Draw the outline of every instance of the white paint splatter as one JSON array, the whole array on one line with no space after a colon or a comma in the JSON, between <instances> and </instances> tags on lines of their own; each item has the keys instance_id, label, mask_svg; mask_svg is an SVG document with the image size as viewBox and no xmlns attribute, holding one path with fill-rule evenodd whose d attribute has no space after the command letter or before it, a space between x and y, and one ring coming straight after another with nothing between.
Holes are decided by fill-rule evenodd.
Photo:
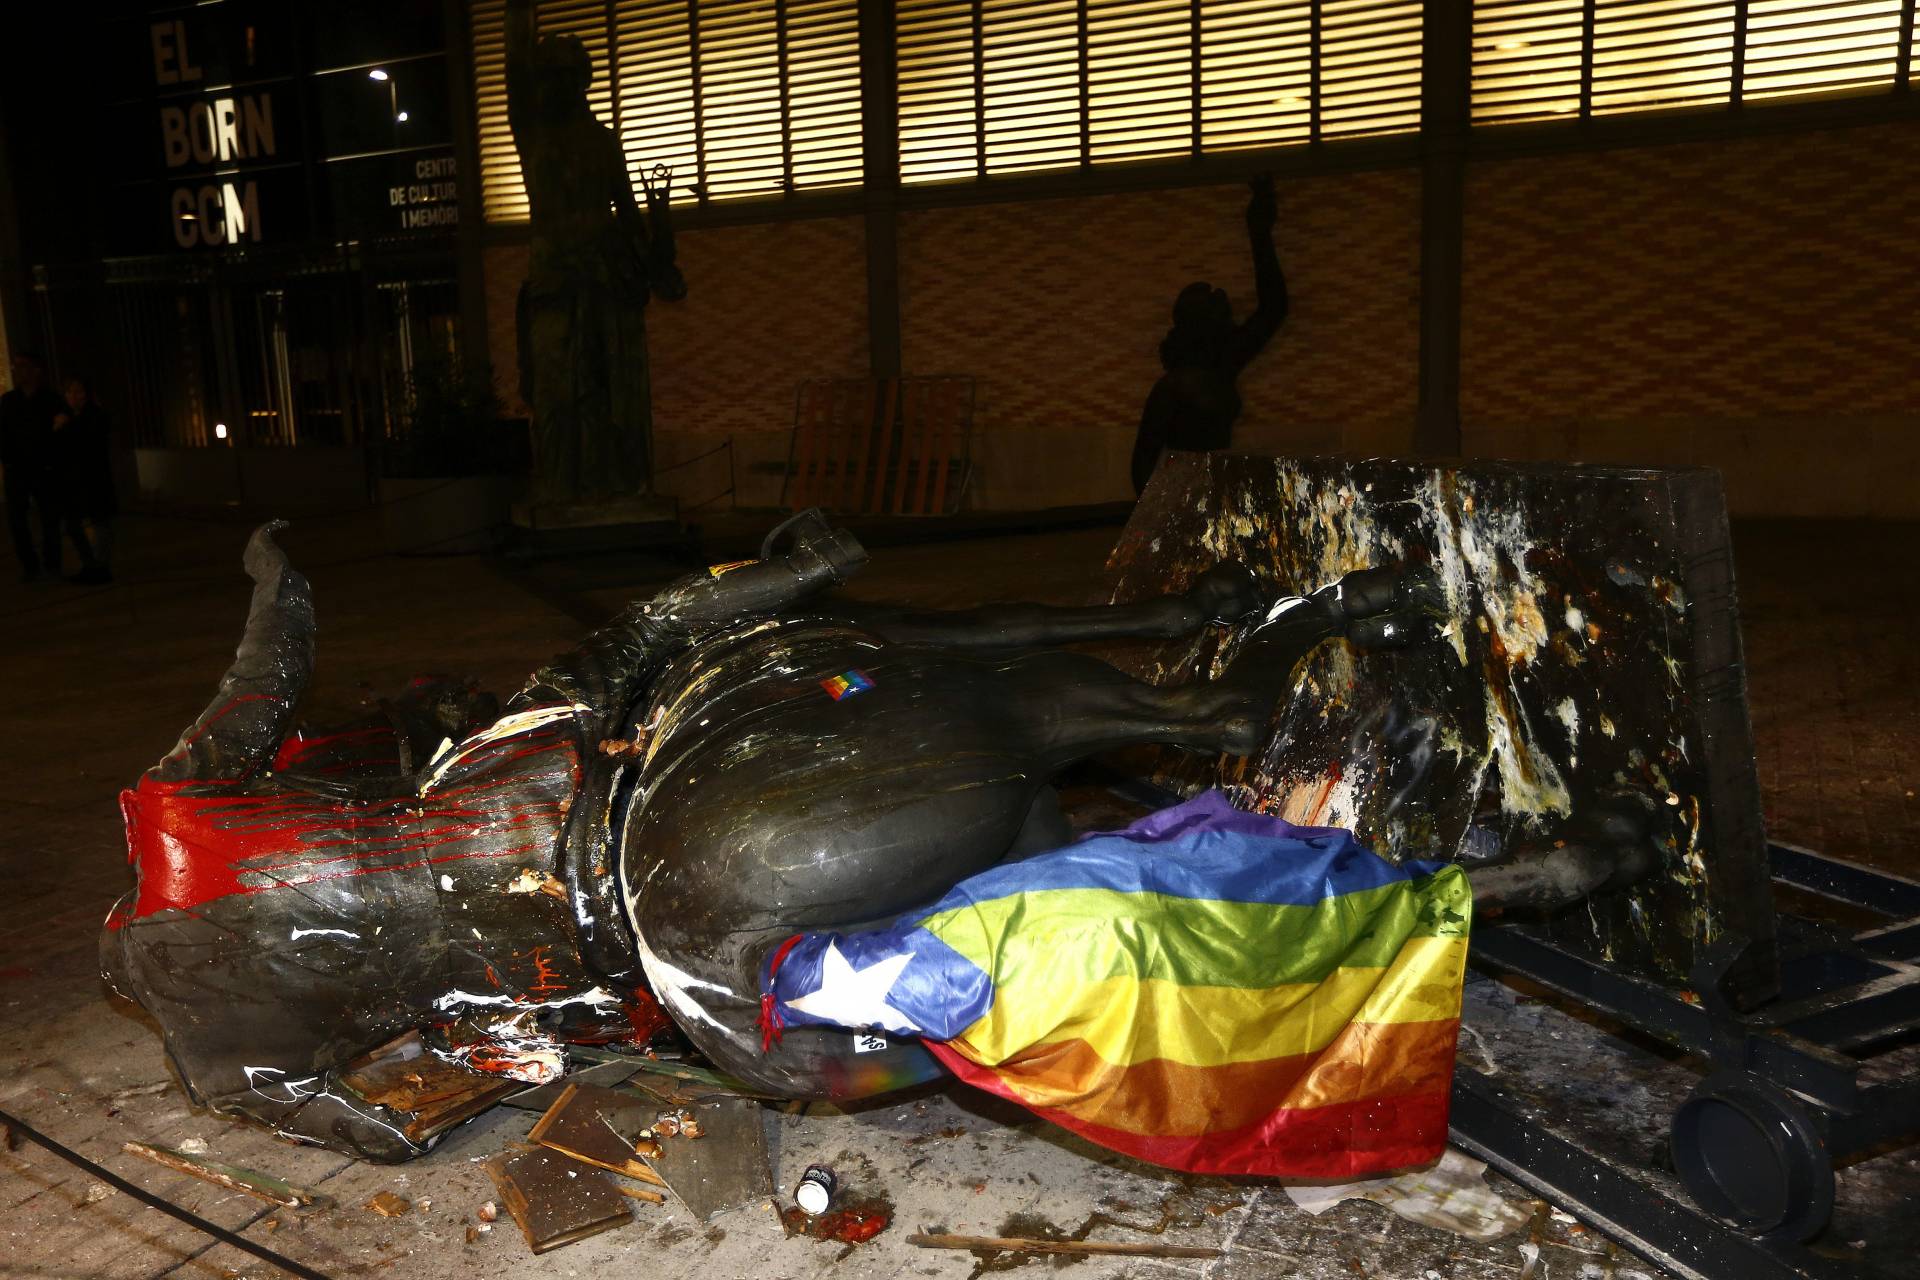
<instances>
[{"instance_id":1,"label":"white paint splatter","mask_svg":"<svg viewBox=\"0 0 1920 1280\"><path fill-rule=\"evenodd\" d=\"M527 1010L558 1009L573 1005L584 1005L598 1009L604 1006L619 1006L619 997L601 987L597 986L585 992L557 1000L543 1001L522 1001L512 996L499 994L477 994L457 989L449 990L434 1001L434 1008L444 1013L470 1007L504 1006Z\"/></svg>"},{"instance_id":2,"label":"white paint splatter","mask_svg":"<svg viewBox=\"0 0 1920 1280\"><path fill-rule=\"evenodd\" d=\"M334 928L295 928L290 934L290 940L298 940L303 937L321 935L334 935L350 939L358 939L360 934L346 930Z\"/></svg>"},{"instance_id":3,"label":"white paint splatter","mask_svg":"<svg viewBox=\"0 0 1920 1280\"><path fill-rule=\"evenodd\" d=\"M489 744L590 710L584 703L566 703L533 708L503 716L465 739L454 749L436 752L434 761L419 785L418 793L423 795L432 788L455 766Z\"/></svg>"},{"instance_id":4,"label":"white paint splatter","mask_svg":"<svg viewBox=\"0 0 1920 1280\"><path fill-rule=\"evenodd\" d=\"M636 939L644 973L655 996L673 1012L724 1032L728 1029L704 1008L689 992L699 989L710 990L725 995L732 994L721 985L700 979L663 960L654 953L641 932L636 928Z\"/></svg>"},{"instance_id":5,"label":"white paint splatter","mask_svg":"<svg viewBox=\"0 0 1920 1280\"><path fill-rule=\"evenodd\" d=\"M1510 813L1567 815L1571 809L1570 793L1555 763L1532 745L1531 734L1523 713L1519 714L1520 723L1516 726L1500 708L1490 692L1486 699L1486 718L1490 758L1497 767L1502 787L1502 809Z\"/></svg>"},{"instance_id":6,"label":"white paint splatter","mask_svg":"<svg viewBox=\"0 0 1920 1280\"><path fill-rule=\"evenodd\" d=\"M280 1102L297 1102L321 1092L316 1087L322 1077L312 1076L297 1079L287 1079L285 1070L269 1066L242 1066L250 1090L269 1100ZM275 1097L270 1089L285 1090L285 1097Z\"/></svg>"}]
</instances>

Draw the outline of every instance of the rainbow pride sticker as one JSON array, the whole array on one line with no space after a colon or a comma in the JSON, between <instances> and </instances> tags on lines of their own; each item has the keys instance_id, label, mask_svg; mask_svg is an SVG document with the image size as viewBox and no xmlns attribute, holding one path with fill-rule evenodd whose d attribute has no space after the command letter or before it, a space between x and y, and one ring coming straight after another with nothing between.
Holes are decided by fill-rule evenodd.
<instances>
[{"instance_id":1,"label":"rainbow pride sticker","mask_svg":"<svg viewBox=\"0 0 1920 1280\"><path fill-rule=\"evenodd\" d=\"M821 685L836 702L850 695L870 690L874 687L873 680L862 671L854 669L821 681Z\"/></svg>"}]
</instances>

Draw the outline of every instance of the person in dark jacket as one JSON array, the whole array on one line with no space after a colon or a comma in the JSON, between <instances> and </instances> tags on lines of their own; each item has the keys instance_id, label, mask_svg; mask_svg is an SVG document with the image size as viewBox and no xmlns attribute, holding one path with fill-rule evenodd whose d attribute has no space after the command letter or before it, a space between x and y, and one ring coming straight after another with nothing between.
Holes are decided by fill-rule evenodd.
<instances>
[{"instance_id":1,"label":"person in dark jacket","mask_svg":"<svg viewBox=\"0 0 1920 1280\"><path fill-rule=\"evenodd\" d=\"M1188 284L1175 300L1172 326L1160 345L1164 373L1152 388L1143 413L1132 457L1131 473L1136 493L1143 491L1163 451L1169 449L1203 451L1227 448L1242 404L1235 382L1240 371L1262 350L1286 318L1289 302L1286 282L1271 238L1278 211L1271 177L1255 178L1245 216L1254 263L1257 298L1254 311L1236 325L1227 293L1201 280Z\"/></svg>"},{"instance_id":2,"label":"person in dark jacket","mask_svg":"<svg viewBox=\"0 0 1920 1280\"><path fill-rule=\"evenodd\" d=\"M60 516L52 467L54 419L65 410L60 398L47 384L43 361L35 354L20 351L12 358L13 389L0 397L0 469L4 469L4 492L9 529L24 581L35 581L45 575L58 578L60 566ZM41 539L37 548L32 534L36 516Z\"/></svg>"},{"instance_id":3,"label":"person in dark jacket","mask_svg":"<svg viewBox=\"0 0 1920 1280\"><path fill-rule=\"evenodd\" d=\"M110 565L117 505L111 458L111 424L105 411L91 396L84 378L69 377L64 388L66 408L54 421L52 458L57 497L67 535L81 556L81 572L70 580L84 584L101 584L113 581Z\"/></svg>"}]
</instances>

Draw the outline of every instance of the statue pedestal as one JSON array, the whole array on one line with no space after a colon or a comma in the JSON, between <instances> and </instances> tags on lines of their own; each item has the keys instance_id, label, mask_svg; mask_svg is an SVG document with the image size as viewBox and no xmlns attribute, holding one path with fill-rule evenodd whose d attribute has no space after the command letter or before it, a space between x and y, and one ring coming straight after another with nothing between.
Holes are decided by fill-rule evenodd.
<instances>
[{"instance_id":1,"label":"statue pedestal","mask_svg":"<svg viewBox=\"0 0 1920 1280\"><path fill-rule=\"evenodd\" d=\"M629 497L570 503L537 502L531 501L514 504L512 518L516 526L527 531L555 531L655 525L663 523L677 525L677 499L660 495L636 495Z\"/></svg>"},{"instance_id":2,"label":"statue pedestal","mask_svg":"<svg viewBox=\"0 0 1920 1280\"><path fill-rule=\"evenodd\" d=\"M511 509L516 552L533 558L659 547L683 542L686 533L679 521L677 499L658 495L639 495L576 503L518 502Z\"/></svg>"}]
</instances>

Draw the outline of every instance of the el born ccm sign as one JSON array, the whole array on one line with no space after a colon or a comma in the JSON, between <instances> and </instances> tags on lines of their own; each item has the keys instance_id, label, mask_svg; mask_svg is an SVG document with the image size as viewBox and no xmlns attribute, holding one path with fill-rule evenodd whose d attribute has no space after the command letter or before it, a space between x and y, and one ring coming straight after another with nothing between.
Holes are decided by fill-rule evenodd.
<instances>
[{"instance_id":1,"label":"el born ccm sign","mask_svg":"<svg viewBox=\"0 0 1920 1280\"><path fill-rule=\"evenodd\" d=\"M171 169L274 157L277 153L271 97L259 91L160 107L160 121L166 168ZM173 235L180 247L216 246L263 239L256 182L237 176L174 189L169 200ZM185 22L169 20L150 25L155 79L159 86L187 85L203 80L203 70L190 58Z\"/></svg>"}]
</instances>

